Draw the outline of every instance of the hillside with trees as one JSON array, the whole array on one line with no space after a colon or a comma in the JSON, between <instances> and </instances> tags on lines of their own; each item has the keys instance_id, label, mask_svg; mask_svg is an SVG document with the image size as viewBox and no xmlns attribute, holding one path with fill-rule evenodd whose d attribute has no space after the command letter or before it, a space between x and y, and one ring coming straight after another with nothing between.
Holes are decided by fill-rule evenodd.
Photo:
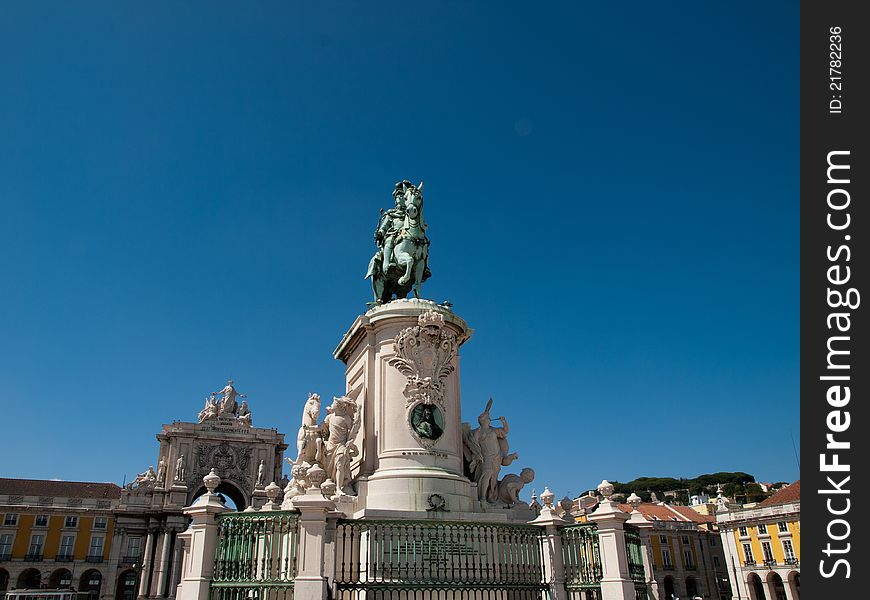
<instances>
[{"instance_id":1,"label":"hillside with trees","mask_svg":"<svg viewBox=\"0 0 870 600\"><path fill-rule=\"evenodd\" d=\"M653 477L640 477L628 482L621 482L613 481L614 493L628 495L635 493L645 501L650 501L653 492L659 500L665 500L665 492L676 492L674 500L681 504L687 504L690 496L705 492L712 497L715 496L717 484L722 484L724 496L744 502L757 502L768 496L756 482L753 475L743 472L717 472L719 473L703 474L693 478Z\"/></svg>"}]
</instances>

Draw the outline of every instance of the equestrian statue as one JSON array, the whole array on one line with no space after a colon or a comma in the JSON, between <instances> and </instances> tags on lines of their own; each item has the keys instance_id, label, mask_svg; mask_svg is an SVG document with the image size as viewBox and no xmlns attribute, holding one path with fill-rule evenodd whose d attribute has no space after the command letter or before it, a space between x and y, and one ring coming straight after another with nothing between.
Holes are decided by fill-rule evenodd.
<instances>
[{"instance_id":1,"label":"equestrian statue","mask_svg":"<svg viewBox=\"0 0 870 600\"><path fill-rule=\"evenodd\" d=\"M371 278L374 297L373 305L390 302L393 298L406 298L413 289L415 298L420 298L421 284L432 275L428 268L428 253L429 241L426 235L426 226L423 215L422 181L418 187L406 179L395 185L393 193L394 207L386 211L382 211L374 238L378 249L369 264L366 278Z\"/></svg>"}]
</instances>

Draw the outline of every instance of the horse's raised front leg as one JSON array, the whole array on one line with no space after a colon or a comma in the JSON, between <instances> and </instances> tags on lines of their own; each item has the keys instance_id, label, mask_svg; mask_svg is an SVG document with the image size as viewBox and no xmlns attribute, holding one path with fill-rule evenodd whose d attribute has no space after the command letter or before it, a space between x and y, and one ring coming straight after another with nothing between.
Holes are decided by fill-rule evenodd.
<instances>
[{"instance_id":1,"label":"horse's raised front leg","mask_svg":"<svg viewBox=\"0 0 870 600\"><path fill-rule=\"evenodd\" d=\"M415 298L421 298L420 294L423 276L425 269L426 264L424 259L417 259L414 269L414 292Z\"/></svg>"},{"instance_id":2,"label":"horse's raised front leg","mask_svg":"<svg viewBox=\"0 0 870 600\"><path fill-rule=\"evenodd\" d=\"M396 258L399 265L405 267L405 273L399 278L398 283L400 286L404 286L411 280L412 272L414 265L414 259L410 254L404 252L396 254Z\"/></svg>"}]
</instances>

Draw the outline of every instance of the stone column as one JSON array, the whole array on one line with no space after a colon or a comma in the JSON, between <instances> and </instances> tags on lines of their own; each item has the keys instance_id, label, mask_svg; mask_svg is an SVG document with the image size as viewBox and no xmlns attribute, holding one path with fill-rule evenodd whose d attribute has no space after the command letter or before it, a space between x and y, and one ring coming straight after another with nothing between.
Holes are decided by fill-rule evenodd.
<instances>
[{"instance_id":1,"label":"stone column","mask_svg":"<svg viewBox=\"0 0 870 600\"><path fill-rule=\"evenodd\" d=\"M551 600L567 600L565 585L565 572L562 539L559 527L568 525L567 521L556 515L552 505L554 494L546 487L540 497L544 504L539 516L530 523L543 527L545 531L544 554L544 571L545 579L549 586L549 596Z\"/></svg>"},{"instance_id":2,"label":"stone column","mask_svg":"<svg viewBox=\"0 0 870 600\"><path fill-rule=\"evenodd\" d=\"M173 535L173 529L167 529L162 533L161 556L157 568L157 585L156 596L160 598L167 597L166 587L169 564L170 549Z\"/></svg>"},{"instance_id":3,"label":"stone column","mask_svg":"<svg viewBox=\"0 0 870 600\"><path fill-rule=\"evenodd\" d=\"M799 597L796 591L793 587L793 582L788 577L783 580L786 598L788 600L799 600Z\"/></svg>"},{"instance_id":4,"label":"stone column","mask_svg":"<svg viewBox=\"0 0 870 600\"><path fill-rule=\"evenodd\" d=\"M328 578L331 574L329 567L333 557L327 557L325 552L328 526L330 514L335 515L335 503L321 494L318 480L304 495L293 497L293 506L300 511L299 524L299 537L297 553L297 574L295 579L294 600L322 600L329 597L328 591L329 583Z\"/></svg>"},{"instance_id":5,"label":"stone column","mask_svg":"<svg viewBox=\"0 0 870 600\"><path fill-rule=\"evenodd\" d=\"M775 585L773 576L772 578L769 573L767 578L763 580L766 595L769 600L776 600L777 598Z\"/></svg>"},{"instance_id":6,"label":"stone column","mask_svg":"<svg viewBox=\"0 0 870 600\"><path fill-rule=\"evenodd\" d=\"M629 519L629 515L623 512L610 498L613 492L613 486L605 480L598 487L599 491L605 498L587 519L597 524L603 575L601 583L602 600L634 600L636 596L633 582L630 577L624 530L624 523Z\"/></svg>"},{"instance_id":7,"label":"stone column","mask_svg":"<svg viewBox=\"0 0 870 600\"><path fill-rule=\"evenodd\" d=\"M103 580L103 584L101 588L101 597L110 600L114 599L117 582L117 578L119 573L118 567L120 558L124 532L122 528L114 527L111 538L111 547L107 565L107 571L110 575Z\"/></svg>"},{"instance_id":8,"label":"stone column","mask_svg":"<svg viewBox=\"0 0 870 600\"><path fill-rule=\"evenodd\" d=\"M632 494L627 500L633 507L628 523L637 527L640 535L642 546L642 553L645 576L645 583L647 588L648 596L654 600L659 600L659 587L654 575L654 564L650 540L652 531L654 524L645 518L642 513L638 510L641 500L636 494Z\"/></svg>"},{"instance_id":9,"label":"stone column","mask_svg":"<svg viewBox=\"0 0 870 600\"><path fill-rule=\"evenodd\" d=\"M154 546L155 530L149 529L143 556L142 557L142 567L140 571L140 577L138 593L138 598L141 599L148 597L148 588L150 580L151 562L151 557Z\"/></svg>"},{"instance_id":10,"label":"stone column","mask_svg":"<svg viewBox=\"0 0 870 600\"><path fill-rule=\"evenodd\" d=\"M171 579L167 593L168 598L175 598L176 594L176 589L181 581L181 570L182 564L184 543L181 534L177 534L175 546L173 553L174 554L171 572Z\"/></svg>"},{"instance_id":11,"label":"stone column","mask_svg":"<svg viewBox=\"0 0 870 600\"><path fill-rule=\"evenodd\" d=\"M183 509L184 513L193 519L188 529L178 536L184 544L184 558L182 568L182 580L177 589L176 596L179 600L208 600L211 580L214 572L214 565L219 533L217 518L220 514L231 510L221 503L214 491L221 481L213 469L203 479L208 491L192 505Z\"/></svg>"}]
</instances>

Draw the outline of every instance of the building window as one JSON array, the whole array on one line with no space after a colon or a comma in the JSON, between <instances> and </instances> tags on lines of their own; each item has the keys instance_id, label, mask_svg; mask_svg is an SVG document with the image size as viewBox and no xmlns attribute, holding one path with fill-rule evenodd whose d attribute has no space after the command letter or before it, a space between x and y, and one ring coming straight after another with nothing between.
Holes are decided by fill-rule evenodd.
<instances>
[{"instance_id":1,"label":"building window","mask_svg":"<svg viewBox=\"0 0 870 600\"><path fill-rule=\"evenodd\" d=\"M141 555L141 545L142 537L130 537L127 541L127 558L139 558Z\"/></svg>"},{"instance_id":2,"label":"building window","mask_svg":"<svg viewBox=\"0 0 870 600\"><path fill-rule=\"evenodd\" d=\"M748 543L743 543L744 561L745 565L754 565L755 563L752 553L751 545Z\"/></svg>"},{"instance_id":3,"label":"building window","mask_svg":"<svg viewBox=\"0 0 870 600\"><path fill-rule=\"evenodd\" d=\"M738 531L740 536L742 537L746 537L748 534L747 527L739 527Z\"/></svg>"},{"instance_id":4,"label":"building window","mask_svg":"<svg viewBox=\"0 0 870 600\"><path fill-rule=\"evenodd\" d=\"M715 547L716 545L716 538L711 536L711 537L707 538L709 539L709 544L711 547Z\"/></svg>"},{"instance_id":5,"label":"building window","mask_svg":"<svg viewBox=\"0 0 870 600\"><path fill-rule=\"evenodd\" d=\"M691 569L695 568L692 551L690 550L684 550L685 561L685 565L687 569Z\"/></svg>"},{"instance_id":6,"label":"building window","mask_svg":"<svg viewBox=\"0 0 870 600\"><path fill-rule=\"evenodd\" d=\"M95 517L93 528L98 529L105 530L107 527L107 517Z\"/></svg>"},{"instance_id":7,"label":"building window","mask_svg":"<svg viewBox=\"0 0 870 600\"><path fill-rule=\"evenodd\" d=\"M784 555L786 564L796 564L796 558L791 540L786 539L782 541Z\"/></svg>"},{"instance_id":8,"label":"building window","mask_svg":"<svg viewBox=\"0 0 870 600\"><path fill-rule=\"evenodd\" d=\"M48 515L36 515L34 523L34 527L47 527L49 519Z\"/></svg>"},{"instance_id":9,"label":"building window","mask_svg":"<svg viewBox=\"0 0 870 600\"><path fill-rule=\"evenodd\" d=\"M78 526L78 516L65 516L64 527L67 528L74 528Z\"/></svg>"},{"instance_id":10,"label":"building window","mask_svg":"<svg viewBox=\"0 0 870 600\"><path fill-rule=\"evenodd\" d=\"M671 569L673 567L669 550L667 548L663 548L662 553L663 567L667 569Z\"/></svg>"},{"instance_id":11,"label":"building window","mask_svg":"<svg viewBox=\"0 0 870 600\"><path fill-rule=\"evenodd\" d=\"M11 555L11 551L13 540L13 533L5 533L0 535L0 557L7 557Z\"/></svg>"},{"instance_id":12,"label":"building window","mask_svg":"<svg viewBox=\"0 0 870 600\"><path fill-rule=\"evenodd\" d=\"M688 536L684 535L683 535L681 539L683 544L688 544L689 542Z\"/></svg>"},{"instance_id":13,"label":"building window","mask_svg":"<svg viewBox=\"0 0 870 600\"><path fill-rule=\"evenodd\" d=\"M88 557L93 558L101 558L103 554L103 546L104 540L103 536L96 535L91 538L89 550Z\"/></svg>"},{"instance_id":14,"label":"building window","mask_svg":"<svg viewBox=\"0 0 870 600\"><path fill-rule=\"evenodd\" d=\"M58 557L67 559L72 558L75 536L71 535L62 535L61 540L58 552Z\"/></svg>"},{"instance_id":15,"label":"building window","mask_svg":"<svg viewBox=\"0 0 870 600\"><path fill-rule=\"evenodd\" d=\"M772 551L771 544L767 540L762 543L762 548L765 565L776 564Z\"/></svg>"},{"instance_id":16,"label":"building window","mask_svg":"<svg viewBox=\"0 0 870 600\"><path fill-rule=\"evenodd\" d=\"M720 566L720 561L719 557L714 555L712 558L713 558L713 563L715 568L719 568Z\"/></svg>"},{"instance_id":17,"label":"building window","mask_svg":"<svg viewBox=\"0 0 870 600\"><path fill-rule=\"evenodd\" d=\"M3 521L4 526L17 526L18 522L18 514L14 513L6 513L4 516L4 523Z\"/></svg>"},{"instance_id":18,"label":"building window","mask_svg":"<svg viewBox=\"0 0 870 600\"><path fill-rule=\"evenodd\" d=\"M44 540L45 539L43 534L32 534L30 544L28 551L28 556L31 558L41 558L43 550Z\"/></svg>"},{"instance_id":19,"label":"building window","mask_svg":"<svg viewBox=\"0 0 870 600\"><path fill-rule=\"evenodd\" d=\"M788 526L786 522L778 522L778 531L782 533L787 533L788 531Z\"/></svg>"},{"instance_id":20,"label":"building window","mask_svg":"<svg viewBox=\"0 0 870 600\"><path fill-rule=\"evenodd\" d=\"M660 535L660 543L665 544L667 544L667 536L663 535Z\"/></svg>"}]
</instances>

